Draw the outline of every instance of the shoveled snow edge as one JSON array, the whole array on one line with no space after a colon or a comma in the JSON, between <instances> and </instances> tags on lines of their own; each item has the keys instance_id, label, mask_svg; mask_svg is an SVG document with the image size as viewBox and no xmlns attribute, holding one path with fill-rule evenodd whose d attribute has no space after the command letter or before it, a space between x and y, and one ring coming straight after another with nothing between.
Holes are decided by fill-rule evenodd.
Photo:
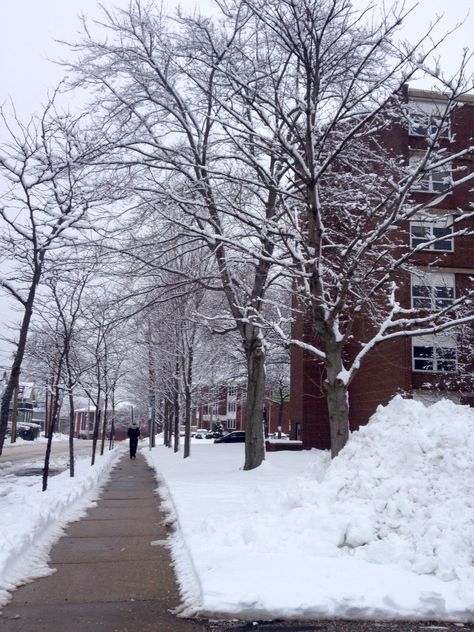
<instances>
[{"instance_id":1,"label":"shoveled snow edge","mask_svg":"<svg viewBox=\"0 0 474 632\"><path fill-rule=\"evenodd\" d=\"M44 511L38 511L28 533L21 533L20 527L16 538L12 538L12 545L2 561L2 568L0 574L0 607L5 606L11 599L11 593L17 588L38 578L53 574L56 570L48 565L50 549L60 538L69 524L83 518L89 508L94 507L103 488L110 478L112 469L118 464L124 450L119 447L101 457L97 457L95 466L87 468L84 472L71 479L67 470L50 480L48 490L41 492L39 488L26 490L30 494L42 494ZM64 481L73 481L75 484L64 497L54 497L55 487ZM76 469L91 459L87 457L76 460ZM52 507L54 511L48 511Z\"/></svg>"},{"instance_id":2,"label":"shoveled snow edge","mask_svg":"<svg viewBox=\"0 0 474 632\"><path fill-rule=\"evenodd\" d=\"M203 600L201 583L199 581L199 576L195 568L190 550L189 550L182 532L179 520L179 514L168 485L155 469L154 464L148 449L142 449L141 452L147 463L152 469L158 486L156 491L161 501L161 508L165 514L167 523L173 526L173 530L169 537L169 548L182 603L174 612L181 617L190 617L202 612L202 606Z\"/></svg>"}]
</instances>

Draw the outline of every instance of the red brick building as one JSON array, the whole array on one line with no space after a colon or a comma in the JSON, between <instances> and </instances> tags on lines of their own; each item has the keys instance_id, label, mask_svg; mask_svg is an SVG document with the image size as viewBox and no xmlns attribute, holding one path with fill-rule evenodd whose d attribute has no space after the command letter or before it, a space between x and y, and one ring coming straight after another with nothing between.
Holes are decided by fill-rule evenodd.
<instances>
[{"instance_id":1,"label":"red brick building","mask_svg":"<svg viewBox=\"0 0 474 632\"><path fill-rule=\"evenodd\" d=\"M245 430L246 426L245 408L246 402L246 394L244 386L238 383L221 385L211 388L202 389L198 397L199 403L196 405L194 423L198 428L212 430L214 422L220 422L225 430L229 432L236 430ZM289 435L291 431L289 420L289 408L288 393L279 394L278 390L268 388L265 395L264 408L264 415L266 423L266 434L277 433L281 411L282 432Z\"/></svg>"},{"instance_id":2,"label":"red brick building","mask_svg":"<svg viewBox=\"0 0 474 632\"><path fill-rule=\"evenodd\" d=\"M202 388L200 392L195 399L195 416L192 424L201 429L212 430L215 423L220 423L225 431L240 430L244 429L245 424L244 419L244 412L245 400L243 387L239 384L232 384L222 384L211 387Z\"/></svg>"},{"instance_id":3,"label":"red brick building","mask_svg":"<svg viewBox=\"0 0 474 632\"><path fill-rule=\"evenodd\" d=\"M349 389L351 431L366 423L379 404L386 405L396 393L430 401L446 396L460 403L474 405L473 354L462 355L458 334L432 335L413 338L402 338L380 344L366 357ZM474 236L449 237L451 219L471 209L474 201L472 182L455 190L444 198L441 205L401 226L397 239L422 248L411 261L413 268L411 274L401 272L397 281L401 306L427 310L431 306L450 305L464 288L471 287L474 273ZM291 438L302 438L304 447L330 448L330 439L327 405L323 392L324 370L320 362L304 350L294 347L291 359L291 393L290 408ZM408 164L425 148L430 127L437 122L438 114L443 107L443 97L434 93L406 88L405 97L414 113L408 126L394 125L386 139L395 152L404 156ZM462 98L462 106L454 110L449 124L442 129L440 142L452 154L474 143L474 95ZM413 194L414 200L443 191L449 171L432 173L420 182ZM312 336L307 323L300 319L295 325L294 337L311 342ZM368 339L371 327L369 319L361 317L353 337ZM464 168L466 174L474 170L472 154L452 166ZM456 229L474 230L474 218L461 222ZM472 336L472 327L467 326L465 336ZM449 235L433 244L430 240Z\"/></svg>"}]
</instances>

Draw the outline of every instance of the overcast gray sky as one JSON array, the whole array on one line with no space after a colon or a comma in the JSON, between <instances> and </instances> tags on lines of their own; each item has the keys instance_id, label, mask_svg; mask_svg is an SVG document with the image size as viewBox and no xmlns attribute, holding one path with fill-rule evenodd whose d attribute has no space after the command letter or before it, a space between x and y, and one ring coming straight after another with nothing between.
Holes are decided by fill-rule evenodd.
<instances>
[{"instance_id":1,"label":"overcast gray sky","mask_svg":"<svg viewBox=\"0 0 474 632\"><path fill-rule=\"evenodd\" d=\"M83 12L89 19L100 15L99 3L95 0L11 0L3 3L0 27L0 103L4 103L11 97L20 116L26 116L36 110L40 104L46 100L47 91L58 83L62 76L62 69L49 60L65 55L65 50L55 43L55 39L74 40L80 28L78 15ZM472 46L474 31L474 0L420 0L405 29L406 38L411 39L417 37L436 16L444 14L443 26L439 31L452 29L457 23L463 22L456 34L441 48L443 68L450 72L456 70L463 48ZM9 308L7 299L0 293L0 335L4 330L5 322L18 320ZM127 6L127 0L101 0L105 7ZM8 351L0 341L0 367L7 359ZM194 0L181 0L181 7L191 10L198 3ZM356 6L366 6L366 0L353 0ZM374 4L382 4L383 0L373 0ZM210 0L201 0L206 6ZM386 0L385 4L389 5L391 0ZM410 6L416 2L406 2ZM425 82L422 87L430 87Z\"/></svg>"}]
</instances>

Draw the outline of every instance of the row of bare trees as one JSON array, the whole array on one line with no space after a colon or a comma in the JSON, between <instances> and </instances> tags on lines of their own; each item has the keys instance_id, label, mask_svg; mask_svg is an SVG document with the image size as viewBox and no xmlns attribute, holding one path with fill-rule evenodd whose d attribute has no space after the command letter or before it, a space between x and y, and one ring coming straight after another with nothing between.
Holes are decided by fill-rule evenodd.
<instances>
[{"instance_id":1,"label":"row of bare trees","mask_svg":"<svg viewBox=\"0 0 474 632\"><path fill-rule=\"evenodd\" d=\"M66 261L50 261L45 270L43 281L35 306L36 316L32 322L24 359L25 371L38 385L46 382L48 409L45 422L45 432L48 439L43 474L43 489L46 489L53 435L57 429L61 410L66 407L68 411L69 455L69 474L74 477L74 458L75 410L78 397L92 402L95 411L91 463L95 462L99 436L101 437L100 454L104 454L107 431L114 422L115 403L118 387L129 371L126 361L130 353L129 338L126 325L118 316L111 297L104 290L104 280L98 274L97 258L82 251L79 258L77 251L71 250ZM112 411L112 420L107 417L108 411Z\"/></svg>"},{"instance_id":2,"label":"row of bare trees","mask_svg":"<svg viewBox=\"0 0 474 632\"><path fill-rule=\"evenodd\" d=\"M257 468L264 458L262 411L264 406L265 368L269 337L278 337L283 347L299 347L324 364L333 456L345 445L349 430L349 387L368 354L387 340L441 332L474 321L471 304L472 285L452 304L424 314L401 305L397 280L401 273L409 274L420 247L394 247L393 234L422 212L438 207L455 188L467 186L474 173L452 169L442 191L414 199L412 193L420 181L459 160L472 161L472 145L446 152L442 131L464 93L472 88L467 53L456 76L447 79L429 59L438 46L431 27L412 44L399 40L400 25L411 15L398 1L382 12L358 11L349 0L234 0L216 3L214 15L168 15L159 3L132 0L126 10L105 11L99 30L84 27L82 41L71 45L75 61L67 64L71 86L90 89L93 100L79 122L57 116L30 135L37 141L15 135L16 147L0 163L11 184L2 213L9 256L14 260L21 242L27 264L26 295L7 278L2 286L24 306L25 316L9 387L2 403L0 447L5 433L8 407L22 360L31 310L46 257L89 218L90 227L80 239L100 239L105 277L126 279L115 320L138 319L149 351L141 360L152 422L157 414L173 420L175 448L179 439L180 391L184 394L185 452L189 452L189 410L194 384L198 328L236 337L246 368L247 391L245 469ZM399 154L384 141L394 127L408 125L411 114L404 100L404 88L419 72L432 77L444 95L443 108L416 163ZM470 209L459 209L450 237L469 234ZM290 324L299 317L309 318L312 335L296 335ZM371 326L359 333L360 313L369 317ZM166 396L156 396L159 382L167 380ZM31 154L39 166L25 177ZM98 342L105 330L98 319L94 331ZM92 219L90 209L100 203L102 212Z\"/></svg>"},{"instance_id":3,"label":"row of bare trees","mask_svg":"<svg viewBox=\"0 0 474 632\"><path fill-rule=\"evenodd\" d=\"M414 200L412 190L430 174L473 155L469 143L448 153L440 141L443 126L457 108L458 99L473 86L466 54L455 77L445 78L436 64L430 67L430 57L438 46L431 26L412 44L398 40L400 26L411 14L400 2L381 12L356 10L348 0L238 0L216 4L216 15L167 16L162 6L133 0L127 9L106 13L98 37L85 29L83 41L72 46L78 61L70 66L78 83L95 91L95 121L108 149L100 164L132 179L137 203L148 216L177 226L182 244L191 249L198 243L213 261L214 279L226 298L233 329L238 333L247 364L247 424L245 470L258 466L264 457L262 422L266 353L265 332L273 328L287 345L299 346L324 364L333 456L337 454L349 437L349 387L367 355L379 345L394 338L438 333L472 320L472 286L451 306L422 315L400 305L396 274L409 273L419 248L391 248L391 235L425 210L439 205L453 191L474 176L452 168L443 191ZM435 80L445 98L440 116L416 165L401 156L382 139L397 125L407 125L411 114L404 103L404 86L421 72ZM298 308L309 315L314 336L310 339L291 336L281 304L281 290L293 287L299 298ZM347 359L360 313L368 315L372 325L355 341L357 352ZM452 228L452 236L466 234L471 209L463 209ZM198 281L191 271L188 282Z\"/></svg>"}]
</instances>

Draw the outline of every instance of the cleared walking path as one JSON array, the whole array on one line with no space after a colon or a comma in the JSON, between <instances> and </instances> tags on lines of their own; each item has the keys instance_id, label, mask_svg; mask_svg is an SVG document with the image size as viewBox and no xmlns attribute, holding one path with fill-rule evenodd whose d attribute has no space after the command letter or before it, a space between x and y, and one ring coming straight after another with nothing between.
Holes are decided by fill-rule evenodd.
<instances>
[{"instance_id":1,"label":"cleared walking path","mask_svg":"<svg viewBox=\"0 0 474 632\"><path fill-rule=\"evenodd\" d=\"M171 612L180 602L168 550L164 545L152 546L151 542L167 539L158 498L154 492L156 485L151 469L139 454L134 461L125 456L113 471L111 480L105 487L96 507L89 510L86 517L70 525L65 534L52 549L50 565L58 571L19 588L0 616L0 632L151 632L205 632L208 627L197 622L177 618Z\"/></svg>"}]
</instances>

